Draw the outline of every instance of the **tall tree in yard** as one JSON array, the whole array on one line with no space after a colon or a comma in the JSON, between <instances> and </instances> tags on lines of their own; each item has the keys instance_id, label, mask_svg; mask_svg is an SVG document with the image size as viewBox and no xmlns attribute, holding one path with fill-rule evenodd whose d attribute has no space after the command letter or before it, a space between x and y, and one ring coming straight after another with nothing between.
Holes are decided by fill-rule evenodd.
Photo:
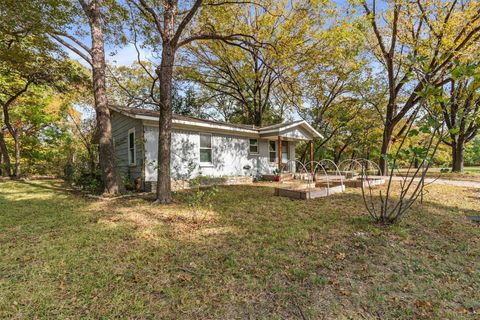
<instances>
[{"instance_id":1,"label":"tall tree in yard","mask_svg":"<svg viewBox=\"0 0 480 320\"><path fill-rule=\"evenodd\" d=\"M159 81L160 89L158 103L160 107L159 126L157 197L157 203L171 203L170 153L172 126L172 84L177 51L194 41L203 40L216 40L231 44L245 35L233 32L224 33L216 30L214 26L207 21L195 24L202 10L212 8L218 10L227 5L243 4L243 1L231 1L221 2L197 0L179 5L179 0L167 0L163 1L149 0L128 0L133 16L142 18L139 24L144 38L161 57L160 64L155 68L156 81ZM136 21L132 21L134 30L137 28ZM136 29L132 33L136 34Z\"/></svg>"},{"instance_id":2,"label":"tall tree in yard","mask_svg":"<svg viewBox=\"0 0 480 320\"><path fill-rule=\"evenodd\" d=\"M304 0L291 3L279 1L261 1L262 6L231 7L208 17L214 21L216 26L225 29L235 28L245 34L254 34L256 38L250 40L252 44L260 42L267 44L263 46L233 46L220 42L197 42L187 46L187 63L178 71L181 77L198 83L207 97L229 99L234 107L226 117L231 121L259 126L277 123L283 120L284 109L293 110L295 102L292 98L292 87L297 88L296 77L300 66L306 58L306 53L316 45L318 41L315 37L317 28L325 22L327 14L322 3L308 0Z\"/></svg>"},{"instance_id":3,"label":"tall tree in yard","mask_svg":"<svg viewBox=\"0 0 480 320\"><path fill-rule=\"evenodd\" d=\"M111 22L114 27L108 29L109 34L117 35L114 30L118 31L118 27L122 11L116 0L80 0L76 1L64 0L5 0L0 3L0 11L2 15L2 27L13 30L12 34L17 37L27 34L32 35L48 35L60 44L80 57L91 67L93 76L93 87L97 124L97 139L99 146L100 166L105 187L104 192L108 194L121 193L124 189L116 168L112 139L111 125L106 95L105 78L105 52L104 48L106 21ZM91 40L89 45L83 42L89 35Z\"/></svg>"},{"instance_id":4,"label":"tall tree in yard","mask_svg":"<svg viewBox=\"0 0 480 320\"><path fill-rule=\"evenodd\" d=\"M451 147L452 163L452 172L463 172L464 166L464 152L466 144L475 138L480 128L480 89L479 66L470 64L472 65L460 65L455 67L453 71L451 81L444 87L444 93L448 99L444 99L440 105L444 116L446 125L449 130L449 138L443 141Z\"/></svg>"},{"instance_id":5,"label":"tall tree in yard","mask_svg":"<svg viewBox=\"0 0 480 320\"><path fill-rule=\"evenodd\" d=\"M452 67L453 61L460 56L472 53L480 36L480 2L473 0L447 2L442 0L426 0L412 1L396 0L387 2L385 11L377 6L375 0L371 1L361 0L360 5L365 15L370 52L378 61L377 65L385 75L385 80L388 85L388 100L382 120L384 128L381 149L382 156L380 160L380 166L383 173L387 173L387 160L392 144L403 134L413 119L414 109L420 100L419 94L428 86L441 87L449 80L443 77Z\"/></svg>"},{"instance_id":6,"label":"tall tree in yard","mask_svg":"<svg viewBox=\"0 0 480 320\"><path fill-rule=\"evenodd\" d=\"M115 1L91 0L78 0L77 6L72 2L61 3L49 2L50 8L48 15L61 18L52 20L51 17L45 17L52 25L45 28L46 32L60 44L80 57L92 68L92 83L94 96L96 116L96 140L99 146L99 163L104 185L104 193L111 195L121 193L125 190L116 167L112 136L112 129L106 91L105 33L107 19L113 25L117 25L122 13L121 7ZM82 42L85 33L90 35L90 45ZM88 26L88 32L84 27L85 22ZM62 8L67 14L61 13Z\"/></svg>"},{"instance_id":7,"label":"tall tree in yard","mask_svg":"<svg viewBox=\"0 0 480 320\"><path fill-rule=\"evenodd\" d=\"M81 82L80 66L71 63L53 43L44 37L31 36L27 34L19 33L12 29L8 28L8 25L2 24L2 29L0 33L0 103L2 115L0 125L0 150L3 156L7 174L19 178L21 174L20 161L20 147L21 139L24 129L21 123L11 117L12 109L17 109L24 101L25 96L31 95L33 90L47 90L48 87L64 91L73 82ZM11 136L14 142L14 157L15 161L14 172L10 169L10 156L5 144L6 131Z\"/></svg>"},{"instance_id":8,"label":"tall tree in yard","mask_svg":"<svg viewBox=\"0 0 480 320\"><path fill-rule=\"evenodd\" d=\"M320 132L324 138L314 141L314 156L325 151L333 140L337 140L332 144L337 144L341 141L338 153L334 152L334 160L340 157L354 141L350 133L350 125L352 120L361 118L361 109L364 108L362 98L363 92L368 90L372 85L366 63L362 58L362 35L358 33L351 21L346 18L342 21L336 21L334 25L327 24L317 32L315 45L310 48L303 53L303 59L300 64L302 70L299 79L302 89L302 97L305 102L304 106L298 108L300 116L306 120ZM308 144L301 153L301 160L305 160L308 153Z\"/></svg>"}]
</instances>

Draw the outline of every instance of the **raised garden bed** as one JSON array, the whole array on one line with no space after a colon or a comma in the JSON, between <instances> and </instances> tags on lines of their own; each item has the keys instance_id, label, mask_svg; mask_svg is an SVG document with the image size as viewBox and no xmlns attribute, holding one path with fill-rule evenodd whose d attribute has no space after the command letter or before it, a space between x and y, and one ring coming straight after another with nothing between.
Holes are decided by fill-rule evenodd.
<instances>
[{"instance_id":1,"label":"raised garden bed","mask_svg":"<svg viewBox=\"0 0 480 320\"><path fill-rule=\"evenodd\" d=\"M359 178L360 179L356 179L348 180L344 181L344 185L347 187L358 188L362 187L362 181L363 183L363 187L372 187L381 185L385 184L385 179L381 178L370 178L367 180L363 180Z\"/></svg>"},{"instance_id":2,"label":"raised garden bed","mask_svg":"<svg viewBox=\"0 0 480 320\"><path fill-rule=\"evenodd\" d=\"M312 199L316 198L323 197L337 193L341 193L345 191L345 187L342 185L335 186L331 186L330 188L322 187L317 187L309 189L307 188L301 188L301 189L293 187L292 188L284 187L279 187L275 188L275 195L278 196L287 197L293 199L298 199L303 200Z\"/></svg>"}]
</instances>

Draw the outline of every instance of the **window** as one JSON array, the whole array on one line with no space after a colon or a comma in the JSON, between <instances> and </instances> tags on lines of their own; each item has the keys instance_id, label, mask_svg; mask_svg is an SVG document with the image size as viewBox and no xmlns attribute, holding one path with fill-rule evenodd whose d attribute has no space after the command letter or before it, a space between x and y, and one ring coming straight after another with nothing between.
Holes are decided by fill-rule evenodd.
<instances>
[{"instance_id":1,"label":"window","mask_svg":"<svg viewBox=\"0 0 480 320\"><path fill-rule=\"evenodd\" d=\"M128 131L128 157L129 165L136 165L136 154L135 135L135 128L133 128Z\"/></svg>"},{"instance_id":2,"label":"window","mask_svg":"<svg viewBox=\"0 0 480 320\"><path fill-rule=\"evenodd\" d=\"M257 154L258 152L258 140L256 139L250 139L249 152L252 154Z\"/></svg>"},{"instance_id":3,"label":"window","mask_svg":"<svg viewBox=\"0 0 480 320\"><path fill-rule=\"evenodd\" d=\"M287 163L289 160L289 146L288 141L282 141L282 163Z\"/></svg>"},{"instance_id":4,"label":"window","mask_svg":"<svg viewBox=\"0 0 480 320\"><path fill-rule=\"evenodd\" d=\"M212 163L212 147L211 138L212 138L210 134L200 134L200 162L203 163Z\"/></svg>"},{"instance_id":5,"label":"window","mask_svg":"<svg viewBox=\"0 0 480 320\"><path fill-rule=\"evenodd\" d=\"M277 155L276 148L276 142L274 141L269 141L269 158L270 162L276 162Z\"/></svg>"}]
</instances>

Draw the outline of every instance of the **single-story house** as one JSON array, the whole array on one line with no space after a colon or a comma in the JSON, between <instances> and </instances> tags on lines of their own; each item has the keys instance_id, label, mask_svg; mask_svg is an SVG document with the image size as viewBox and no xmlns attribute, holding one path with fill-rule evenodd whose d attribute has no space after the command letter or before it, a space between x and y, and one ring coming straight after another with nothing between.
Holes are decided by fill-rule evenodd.
<instances>
[{"instance_id":1,"label":"single-story house","mask_svg":"<svg viewBox=\"0 0 480 320\"><path fill-rule=\"evenodd\" d=\"M274 170L280 167L285 171L295 171L295 158L295 146L300 141L311 141L322 136L304 120L262 127L221 122L178 115L174 115L172 123L171 170L172 180L188 180L200 176L220 177L245 176L254 177L268 175L272 175ZM147 191L153 190L157 180L158 128L158 112L144 109L110 106L113 138L117 164L121 174L129 181L139 178Z\"/></svg>"}]
</instances>

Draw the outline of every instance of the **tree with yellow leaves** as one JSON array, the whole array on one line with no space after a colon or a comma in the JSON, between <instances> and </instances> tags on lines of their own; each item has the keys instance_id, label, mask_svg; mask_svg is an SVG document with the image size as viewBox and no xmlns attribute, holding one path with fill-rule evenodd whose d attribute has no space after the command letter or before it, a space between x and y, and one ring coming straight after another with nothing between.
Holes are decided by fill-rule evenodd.
<instances>
[{"instance_id":1,"label":"tree with yellow leaves","mask_svg":"<svg viewBox=\"0 0 480 320\"><path fill-rule=\"evenodd\" d=\"M381 75L387 86L387 93L388 101L382 118L384 127L382 140L380 166L383 173L387 173L387 160L390 149L395 140L404 134L409 124L415 120L413 110L421 99L420 94L426 88L431 86L439 88L449 81L445 77L453 67L454 60L463 56L475 54L476 44L480 36L480 2L473 0L458 1L432 0L417 0L413 1L399 0L390 1L379 4L375 1L360 0L352 2L360 7L365 19L366 42L369 46L369 53L376 58L375 68L381 71Z\"/></svg>"}]
</instances>

